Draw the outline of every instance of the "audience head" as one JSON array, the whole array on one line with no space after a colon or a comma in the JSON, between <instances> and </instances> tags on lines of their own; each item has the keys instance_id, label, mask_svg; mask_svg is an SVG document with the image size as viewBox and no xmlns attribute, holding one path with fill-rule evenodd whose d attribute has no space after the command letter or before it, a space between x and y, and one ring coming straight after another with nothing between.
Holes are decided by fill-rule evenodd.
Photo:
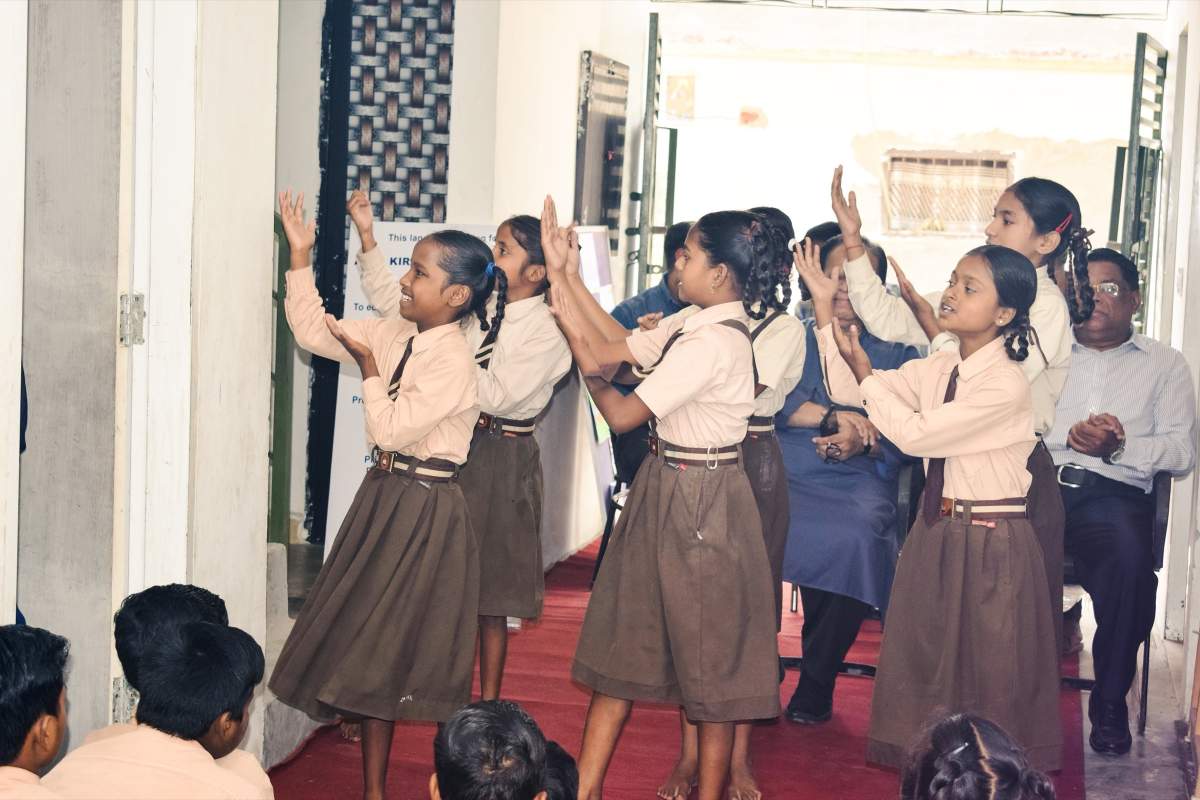
<instances>
[{"instance_id":1,"label":"audience head","mask_svg":"<svg viewBox=\"0 0 1200 800\"><path fill-rule=\"evenodd\" d=\"M400 314L423 329L459 320L470 314L476 314L484 331L501 324L507 296L507 280L505 272L493 263L491 250L479 237L461 231L448 229L426 235L414 248L409 269L399 280L401 291ZM494 290L497 297L496 313L490 323L487 319L487 304Z\"/></svg>"},{"instance_id":2,"label":"audience head","mask_svg":"<svg viewBox=\"0 0 1200 800\"><path fill-rule=\"evenodd\" d=\"M497 230L495 243L492 248L492 258L499 271L503 273L507 295L524 298L545 292L548 286L547 272L541 241L540 221L531 215L517 215L505 220Z\"/></svg>"},{"instance_id":3,"label":"audience head","mask_svg":"<svg viewBox=\"0 0 1200 800\"><path fill-rule=\"evenodd\" d=\"M496 700L473 703L462 708L440 729L434 741L435 774L429 779L432 800L545 800L546 742L537 724L514 703Z\"/></svg>"},{"instance_id":4,"label":"audience head","mask_svg":"<svg viewBox=\"0 0 1200 800\"><path fill-rule=\"evenodd\" d=\"M198 741L216 760L235 750L244 737L248 719L248 710L255 688L264 678L264 657L261 648L249 634L237 628L205 622L192 622L179 627L174 635L160 641L143 653L139 667L141 694L137 714L138 722L181 739Z\"/></svg>"},{"instance_id":5,"label":"audience head","mask_svg":"<svg viewBox=\"0 0 1200 800\"><path fill-rule=\"evenodd\" d=\"M66 734L67 726L66 714L65 669L69 647L66 639L44 630L26 626L10 625L0 627L0 766L14 766L37 774L56 758Z\"/></svg>"},{"instance_id":6,"label":"audience head","mask_svg":"<svg viewBox=\"0 0 1200 800\"><path fill-rule=\"evenodd\" d=\"M992 221L986 228L987 243L1009 247L1023 254L1036 266L1046 265L1049 277L1056 280L1066 296L1072 320L1076 324L1087 319L1093 310L1094 298L1088 275L1088 265L1090 245L1088 237L1091 232L1082 227L1081 213L1078 201L1068 189L1055 181L1030 176L1016 182L1003 193L996 204Z\"/></svg>"},{"instance_id":7,"label":"audience head","mask_svg":"<svg viewBox=\"0 0 1200 800\"><path fill-rule=\"evenodd\" d=\"M834 316L845 331L850 324L856 324L861 331L863 326L850 301L844 270L839 277L839 287L833 303ZM829 276L833 269L843 267L847 259L847 252L840 234L826 241L820 252L820 259L823 272ZM872 266L882 282L886 283L887 267L887 257L882 247L864 238L863 242ZM808 299L807 290L802 283L803 299Z\"/></svg>"},{"instance_id":8,"label":"audience head","mask_svg":"<svg viewBox=\"0 0 1200 800\"><path fill-rule=\"evenodd\" d=\"M191 622L207 622L219 625L228 625L228 615L224 601L212 592L193 585L170 584L152 587L126 597L114 618L116 651L127 681L133 689L140 691L138 666L144 652L173 633L181 625Z\"/></svg>"},{"instance_id":9,"label":"audience head","mask_svg":"<svg viewBox=\"0 0 1200 800\"><path fill-rule=\"evenodd\" d=\"M788 285L788 275L781 274L780 252L786 249L787 241L776 226L769 224L756 214L744 211L722 211L705 214L693 226L685 242L680 287L681 301L704 306L711 305L711 295L728 282L728 288L741 299L748 315L754 319L762 319L772 309L787 310L781 285Z\"/></svg>"},{"instance_id":10,"label":"audience head","mask_svg":"<svg viewBox=\"0 0 1200 800\"><path fill-rule=\"evenodd\" d=\"M774 226L783 242L783 246L779 253L779 282L784 310L791 304L791 272L794 264L792 252L787 248L787 243L794 239L795 235L793 224L789 216L778 208L767 206L750 208L751 212L757 214L769 225Z\"/></svg>"},{"instance_id":11,"label":"audience head","mask_svg":"<svg viewBox=\"0 0 1200 800\"><path fill-rule=\"evenodd\" d=\"M927 731L902 775L900 800L1055 800L1055 791L1047 776L1030 768L1024 752L1003 729L988 720L969 714L956 714L938 722Z\"/></svg>"},{"instance_id":12,"label":"audience head","mask_svg":"<svg viewBox=\"0 0 1200 800\"><path fill-rule=\"evenodd\" d=\"M679 285L681 273L679 266L679 261L683 253L686 237L693 223L689 222L677 222L669 227L664 235L663 266L667 290L675 300L679 302Z\"/></svg>"},{"instance_id":13,"label":"audience head","mask_svg":"<svg viewBox=\"0 0 1200 800\"><path fill-rule=\"evenodd\" d=\"M1095 303L1091 318L1075 325L1075 336L1082 344L1114 346L1126 341L1132 329L1133 318L1141 305L1141 297L1139 289L1139 273L1136 265L1123 254L1108 248L1093 250L1089 256L1088 268L1091 285L1094 291Z\"/></svg>"},{"instance_id":14,"label":"audience head","mask_svg":"<svg viewBox=\"0 0 1200 800\"><path fill-rule=\"evenodd\" d=\"M555 741L548 741L546 749L546 773L545 780L546 800L576 800L578 792L578 771L575 759L568 753Z\"/></svg>"},{"instance_id":15,"label":"audience head","mask_svg":"<svg viewBox=\"0 0 1200 800\"><path fill-rule=\"evenodd\" d=\"M997 245L983 245L968 252L958 263L942 296L938 313L940 326L945 330L959 335L992 333L1004 337L1005 350L1014 361L1023 361L1027 356L1031 338L1029 312L1037 292L1036 271L1027 257L1012 249Z\"/></svg>"},{"instance_id":16,"label":"audience head","mask_svg":"<svg viewBox=\"0 0 1200 800\"><path fill-rule=\"evenodd\" d=\"M809 229L802 238L810 239L814 245L823 248L828 241L833 238L841 235L840 228L836 222L830 221L817 224Z\"/></svg>"}]
</instances>

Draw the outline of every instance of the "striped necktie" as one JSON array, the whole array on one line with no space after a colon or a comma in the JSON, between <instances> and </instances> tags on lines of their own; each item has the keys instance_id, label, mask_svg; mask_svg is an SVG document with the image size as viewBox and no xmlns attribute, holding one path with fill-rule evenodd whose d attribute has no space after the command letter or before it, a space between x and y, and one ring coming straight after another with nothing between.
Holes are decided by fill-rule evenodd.
<instances>
[{"instance_id":1,"label":"striped necktie","mask_svg":"<svg viewBox=\"0 0 1200 800\"><path fill-rule=\"evenodd\" d=\"M415 336L409 338L402 357L391 379L388 390L388 395L389 399L394 401L398 395L400 387L400 383L406 364L412 353Z\"/></svg>"},{"instance_id":2,"label":"striped necktie","mask_svg":"<svg viewBox=\"0 0 1200 800\"><path fill-rule=\"evenodd\" d=\"M923 498L923 514L926 525L933 526L941 516L941 504L944 487L945 458L930 458L928 466ZM944 404L953 401L956 393L957 382L959 374L959 369L956 365L951 373L944 399Z\"/></svg>"}]
</instances>

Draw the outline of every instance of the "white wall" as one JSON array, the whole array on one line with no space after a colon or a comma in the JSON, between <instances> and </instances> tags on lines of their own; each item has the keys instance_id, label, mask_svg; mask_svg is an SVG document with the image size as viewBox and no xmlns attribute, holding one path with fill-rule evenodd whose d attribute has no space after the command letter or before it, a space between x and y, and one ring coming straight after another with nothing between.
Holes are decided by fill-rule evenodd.
<instances>
[{"instance_id":1,"label":"white wall","mask_svg":"<svg viewBox=\"0 0 1200 800\"><path fill-rule=\"evenodd\" d=\"M17 589L17 550L19 479L19 382L12 381L11 376L19 373L21 361L25 202L25 124L28 3L20 0L0 5L0 106L10 110L9 123L0 128L0 149L5 155L0 164L0 262L10 266L0 271L0 294L8 298L8 312L0 318L0 374L10 377L3 384L9 388L0 396L0 625L14 621Z\"/></svg>"},{"instance_id":2,"label":"white wall","mask_svg":"<svg viewBox=\"0 0 1200 800\"><path fill-rule=\"evenodd\" d=\"M719 208L776 205L790 214L799 232L830 217L828 188L833 166L845 164L847 188L856 189L866 231L904 265L917 287L928 291L942 286L951 266L963 252L981 242L982 236L883 235L882 163L886 149L997 150L1014 154L1015 178L1038 174L1065 183L1080 199L1085 225L1097 230L1097 245L1107 237L1115 147L1128 137L1135 22L818 10L775 6L661 5L664 41L663 76L695 76L694 119L664 118L664 124L679 127L679 169L676 187L676 219L690 219ZM766 128L744 127L737 120L742 107L760 109L767 117Z\"/></svg>"},{"instance_id":3,"label":"white wall","mask_svg":"<svg viewBox=\"0 0 1200 800\"><path fill-rule=\"evenodd\" d=\"M269 494L270 379L274 314L271 295L274 286L272 208L274 190L278 5L274 1L243 4L206 2L199 5L196 59L196 200L193 227L193 304L192 437L189 578L225 598L232 624L244 629L266 646L266 528ZM256 703L245 747L261 755L263 703Z\"/></svg>"}]
</instances>

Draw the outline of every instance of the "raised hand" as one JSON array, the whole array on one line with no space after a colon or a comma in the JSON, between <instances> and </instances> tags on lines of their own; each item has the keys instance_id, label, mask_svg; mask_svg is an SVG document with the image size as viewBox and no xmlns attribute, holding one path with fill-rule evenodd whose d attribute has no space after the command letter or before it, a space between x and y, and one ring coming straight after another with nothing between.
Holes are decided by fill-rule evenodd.
<instances>
[{"instance_id":1,"label":"raised hand","mask_svg":"<svg viewBox=\"0 0 1200 800\"><path fill-rule=\"evenodd\" d=\"M362 190L355 190L351 195L347 203L347 211L357 229L363 252L371 251L376 245L376 241L373 235L373 216L372 207L367 193Z\"/></svg>"},{"instance_id":2,"label":"raised hand","mask_svg":"<svg viewBox=\"0 0 1200 800\"><path fill-rule=\"evenodd\" d=\"M552 285L549 291L550 301L549 309L567 340L580 370L585 377L596 377L604 375L601 365L589 346L579 321L570 288L560 284Z\"/></svg>"},{"instance_id":3,"label":"raised hand","mask_svg":"<svg viewBox=\"0 0 1200 800\"><path fill-rule=\"evenodd\" d=\"M551 195L546 196L541 217L541 243L546 262L548 280L552 284L565 277L570 245L566 231L559 227L556 207Z\"/></svg>"},{"instance_id":4,"label":"raised hand","mask_svg":"<svg viewBox=\"0 0 1200 800\"><path fill-rule=\"evenodd\" d=\"M559 229L566 236L567 242L567 254L565 266L565 271L568 276L577 276L580 272L580 265L581 259L578 235L573 222L569 227Z\"/></svg>"},{"instance_id":5,"label":"raised hand","mask_svg":"<svg viewBox=\"0 0 1200 800\"><path fill-rule=\"evenodd\" d=\"M311 261L311 252L315 244L315 221L305 221L304 194L300 193L293 203L291 189L279 193L280 215L292 255L290 269L300 269L308 267Z\"/></svg>"},{"instance_id":6,"label":"raised hand","mask_svg":"<svg viewBox=\"0 0 1200 800\"><path fill-rule=\"evenodd\" d=\"M794 262L798 275L807 287L815 305L818 301L826 301L831 305L839 286L840 268L835 269L833 275L826 276L820 265L820 248L807 238L801 243L794 248Z\"/></svg>"},{"instance_id":7,"label":"raised hand","mask_svg":"<svg viewBox=\"0 0 1200 800\"><path fill-rule=\"evenodd\" d=\"M862 348L859 337L859 330L856 324L850 325L848 333L843 333L839 324L832 324L832 331L840 354L850 368L857 381L861 384L864 379L872 373L872 367L869 357Z\"/></svg>"},{"instance_id":8,"label":"raised hand","mask_svg":"<svg viewBox=\"0 0 1200 800\"><path fill-rule=\"evenodd\" d=\"M345 348L361 367L367 359L373 360L373 355L368 346L350 337L342 327L340 322L331 314L325 314L325 321L330 332Z\"/></svg>"},{"instance_id":9,"label":"raised hand","mask_svg":"<svg viewBox=\"0 0 1200 800\"><path fill-rule=\"evenodd\" d=\"M831 194L832 208L843 238L847 248L860 243L861 237L862 220L857 205L855 192L851 191L848 197L844 194L842 183L843 168L840 164L834 171L831 187Z\"/></svg>"},{"instance_id":10,"label":"raised hand","mask_svg":"<svg viewBox=\"0 0 1200 800\"><path fill-rule=\"evenodd\" d=\"M894 258L890 257L888 259L895 273L900 290L902 298L912 311L928 338L932 340L941 330L937 313L928 301L923 296L919 294L908 279L898 263Z\"/></svg>"}]
</instances>

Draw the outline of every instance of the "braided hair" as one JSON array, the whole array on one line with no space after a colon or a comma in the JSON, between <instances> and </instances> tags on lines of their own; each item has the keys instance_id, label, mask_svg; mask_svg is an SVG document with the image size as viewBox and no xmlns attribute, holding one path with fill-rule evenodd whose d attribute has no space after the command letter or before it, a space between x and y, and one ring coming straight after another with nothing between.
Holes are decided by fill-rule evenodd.
<instances>
[{"instance_id":1,"label":"braided hair","mask_svg":"<svg viewBox=\"0 0 1200 800\"><path fill-rule=\"evenodd\" d=\"M705 214L695 223L699 245L713 265L724 264L729 267L742 294L742 301L748 317L761 321L771 309L785 311L787 306L781 299L778 289L780 281L780 252L786 250L786 239L775 225L768 224L759 215L745 211L722 211Z\"/></svg>"},{"instance_id":2,"label":"braided hair","mask_svg":"<svg viewBox=\"0 0 1200 800\"><path fill-rule=\"evenodd\" d=\"M977 715L958 713L939 721L928 730L903 773L901 781L901 800L1056 800L1054 786L1045 775L1031 768L1023 751L1001 727Z\"/></svg>"},{"instance_id":3,"label":"braided hair","mask_svg":"<svg viewBox=\"0 0 1200 800\"><path fill-rule=\"evenodd\" d=\"M1029 312L1037 293L1037 281L1035 268L1027 257L1013 249L998 245L984 245L972 249L964 257L980 257L988 264L1001 306L1014 309L1015 317L1001 329L1006 352L1013 361L1022 362L1028 357L1030 343L1035 340L1029 317Z\"/></svg>"},{"instance_id":4,"label":"braided hair","mask_svg":"<svg viewBox=\"0 0 1200 800\"><path fill-rule=\"evenodd\" d=\"M1049 278L1054 279L1057 268L1062 267L1066 278L1068 307L1073 324L1078 324L1089 319L1094 309L1094 296L1087 270L1088 257L1091 247L1089 236L1093 232L1082 227L1079 203L1069 189L1054 181L1033 176L1016 182L1008 189L1022 205L1033 221L1037 234L1059 233L1060 241L1053 251L1045 257Z\"/></svg>"},{"instance_id":5,"label":"braided hair","mask_svg":"<svg viewBox=\"0 0 1200 800\"><path fill-rule=\"evenodd\" d=\"M791 285L791 273L793 266L793 255L786 245L795 237L795 233L792 221L786 213L776 207L762 206L749 209L753 213L759 215L767 224L776 228L778 235L782 238L783 244L780 254L778 281L779 291L774 299L778 300L782 305L772 304L772 308L776 310L785 311L790 305L792 290Z\"/></svg>"},{"instance_id":6,"label":"braided hair","mask_svg":"<svg viewBox=\"0 0 1200 800\"><path fill-rule=\"evenodd\" d=\"M507 226L520 247L526 251L527 257L525 266L534 265L540 265L545 266L546 261L542 247L540 221L531 215L517 215L509 218L502 223L500 227ZM544 278L536 294L543 294L549 287L548 278Z\"/></svg>"},{"instance_id":7,"label":"braided hair","mask_svg":"<svg viewBox=\"0 0 1200 800\"><path fill-rule=\"evenodd\" d=\"M427 236L443 248L438 266L448 274L448 285L459 284L467 287L472 293L471 301L460 313L458 319L472 313L477 316L482 330L493 331L493 336L498 335L507 299L507 277L492 261L491 250L477 237L458 230L441 230ZM497 299L496 312L489 324L487 318L487 303L494 290Z\"/></svg>"}]
</instances>

